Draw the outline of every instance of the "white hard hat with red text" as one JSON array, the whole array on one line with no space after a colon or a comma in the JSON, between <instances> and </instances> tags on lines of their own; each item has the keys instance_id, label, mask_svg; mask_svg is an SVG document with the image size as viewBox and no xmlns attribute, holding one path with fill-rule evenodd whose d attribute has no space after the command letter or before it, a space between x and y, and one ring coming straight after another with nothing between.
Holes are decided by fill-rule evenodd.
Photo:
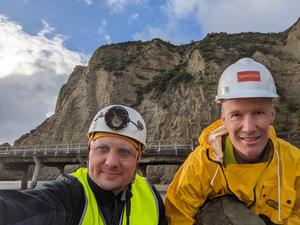
<instances>
[{"instance_id":1,"label":"white hard hat with red text","mask_svg":"<svg viewBox=\"0 0 300 225\"><path fill-rule=\"evenodd\" d=\"M225 69L220 78L218 86L218 92L216 97L216 101L220 103L224 100L240 98L278 98L278 96L273 78L269 70L262 64L257 62L250 58L242 58L236 62Z\"/></svg>"}]
</instances>

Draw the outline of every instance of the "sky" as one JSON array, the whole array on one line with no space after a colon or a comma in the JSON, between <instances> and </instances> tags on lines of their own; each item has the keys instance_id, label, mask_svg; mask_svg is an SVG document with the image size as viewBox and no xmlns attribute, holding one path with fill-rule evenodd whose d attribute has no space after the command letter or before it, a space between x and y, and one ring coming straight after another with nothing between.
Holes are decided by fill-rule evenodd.
<instances>
[{"instance_id":1,"label":"sky","mask_svg":"<svg viewBox=\"0 0 300 225\"><path fill-rule=\"evenodd\" d=\"M91 56L98 47L108 44L139 40L147 41L157 37L174 44L185 44L203 39L208 33L217 32L237 33L242 32L280 32L285 30L295 23L300 16L300 0L154 0L0 0L0 144L7 142L11 144L24 134L29 132L54 113L56 101L60 88L67 80L75 65L86 65Z\"/></svg>"}]
</instances>

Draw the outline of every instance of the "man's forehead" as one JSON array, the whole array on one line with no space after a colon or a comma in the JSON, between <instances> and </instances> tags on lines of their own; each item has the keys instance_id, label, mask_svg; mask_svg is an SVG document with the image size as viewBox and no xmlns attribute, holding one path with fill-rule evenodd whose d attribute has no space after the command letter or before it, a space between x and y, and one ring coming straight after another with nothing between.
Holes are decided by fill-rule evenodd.
<instances>
[{"instance_id":1,"label":"man's forehead","mask_svg":"<svg viewBox=\"0 0 300 225\"><path fill-rule=\"evenodd\" d=\"M273 103L272 99L266 98L242 98L238 99L230 99L223 102L222 103L222 109L231 108L249 108L253 109L266 108L271 108L273 107Z\"/></svg>"},{"instance_id":2,"label":"man's forehead","mask_svg":"<svg viewBox=\"0 0 300 225\"><path fill-rule=\"evenodd\" d=\"M232 99L228 99L223 101L222 103L233 102L240 103L255 102L259 103L260 102L268 102L272 103L273 101L273 99L269 98L234 98Z\"/></svg>"},{"instance_id":3,"label":"man's forehead","mask_svg":"<svg viewBox=\"0 0 300 225\"><path fill-rule=\"evenodd\" d=\"M126 139L120 137L114 136L102 136L104 137L100 137L91 142L92 147L93 146L96 146L103 145L111 147L112 145L114 146L118 145L118 147L127 148L132 148L136 150L137 150L137 148L136 144L131 141L129 141Z\"/></svg>"}]
</instances>

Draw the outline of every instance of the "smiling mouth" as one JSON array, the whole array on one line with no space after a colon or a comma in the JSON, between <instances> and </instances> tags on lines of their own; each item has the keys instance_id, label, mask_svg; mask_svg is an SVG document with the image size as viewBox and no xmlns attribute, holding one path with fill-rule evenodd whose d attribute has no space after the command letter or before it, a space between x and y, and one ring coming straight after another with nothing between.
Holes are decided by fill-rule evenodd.
<instances>
[{"instance_id":1,"label":"smiling mouth","mask_svg":"<svg viewBox=\"0 0 300 225\"><path fill-rule=\"evenodd\" d=\"M121 174L118 172L104 171L101 172L107 176L117 176Z\"/></svg>"},{"instance_id":2,"label":"smiling mouth","mask_svg":"<svg viewBox=\"0 0 300 225\"><path fill-rule=\"evenodd\" d=\"M240 137L240 139L242 139L244 141L249 142L253 142L257 141L260 137L260 136L256 137Z\"/></svg>"}]
</instances>

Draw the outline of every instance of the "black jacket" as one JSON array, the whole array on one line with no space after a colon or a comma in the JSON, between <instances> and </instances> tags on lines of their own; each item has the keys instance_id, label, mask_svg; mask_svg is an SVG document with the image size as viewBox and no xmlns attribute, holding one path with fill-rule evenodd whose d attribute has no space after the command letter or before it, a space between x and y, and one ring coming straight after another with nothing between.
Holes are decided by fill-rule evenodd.
<instances>
[{"instance_id":1,"label":"black jacket","mask_svg":"<svg viewBox=\"0 0 300 225\"><path fill-rule=\"evenodd\" d=\"M85 203L85 195L84 190L80 182L74 177L67 175L63 175L56 180L48 182L34 189L25 191L8 190L0 191L0 225L78 225L81 218ZM98 203L101 202L100 209L106 221L106 225L117 225L124 207L125 207L120 195L115 196L112 192L103 190L99 187L89 178L88 179L89 183L93 191ZM153 188L159 202L159 221L158 225L167 225L166 221L163 202L158 192ZM131 196L131 191L127 191L130 198Z\"/></svg>"}]
</instances>

